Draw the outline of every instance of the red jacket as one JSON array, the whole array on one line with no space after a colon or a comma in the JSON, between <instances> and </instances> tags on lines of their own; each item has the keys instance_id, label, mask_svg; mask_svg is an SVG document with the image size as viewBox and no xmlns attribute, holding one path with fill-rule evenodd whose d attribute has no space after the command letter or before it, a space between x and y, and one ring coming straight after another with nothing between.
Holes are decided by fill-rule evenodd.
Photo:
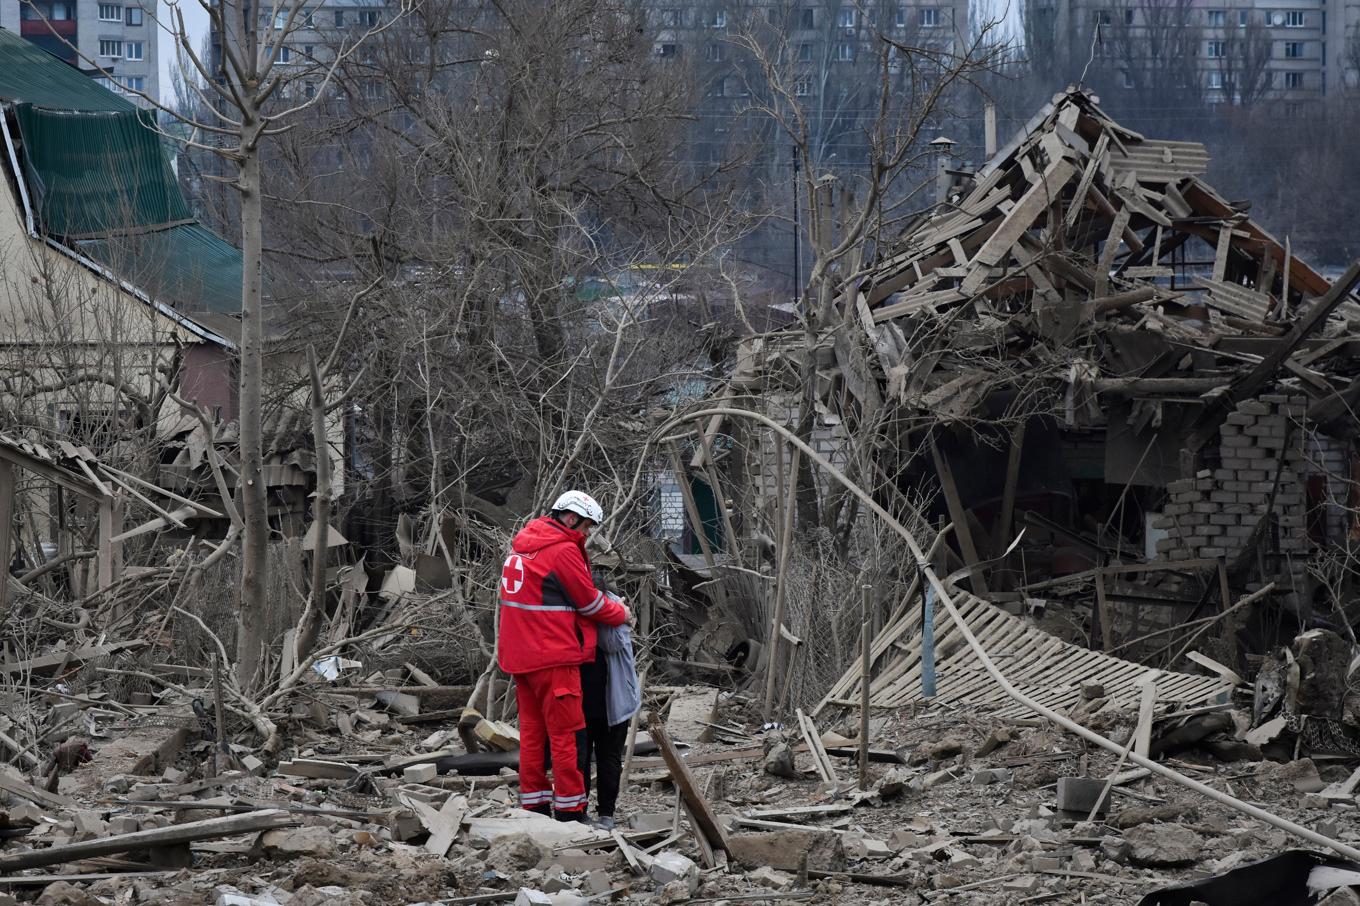
<instances>
[{"instance_id":1,"label":"red jacket","mask_svg":"<svg viewBox=\"0 0 1360 906\"><path fill-rule=\"evenodd\" d=\"M504 561L500 591L498 664L505 673L514 674L589 662L595 660L596 622L617 626L626 620L624 607L594 587L585 550L585 536L547 516L530 521L514 538L510 555Z\"/></svg>"}]
</instances>

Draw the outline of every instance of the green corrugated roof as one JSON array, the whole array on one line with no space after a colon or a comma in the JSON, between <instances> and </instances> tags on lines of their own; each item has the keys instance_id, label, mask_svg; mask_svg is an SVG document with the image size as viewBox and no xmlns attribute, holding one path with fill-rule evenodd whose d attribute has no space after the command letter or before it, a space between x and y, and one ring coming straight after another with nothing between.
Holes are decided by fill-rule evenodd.
<instances>
[{"instance_id":1,"label":"green corrugated roof","mask_svg":"<svg viewBox=\"0 0 1360 906\"><path fill-rule=\"evenodd\" d=\"M190 221L194 219L166 159L151 111L137 110L95 113L59 111L25 104L16 106L15 114L26 149L25 168L33 204L40 221L49 232L71 238Z\"/></svg>"},{"instance_id":2,"label":"green corrugated roof","mask_svg":"<svg viewBox=\"0 0 1360 906\"><path fill-rule=\"evenodd\" d=\"M98 84L63 61L18 36L0 28L0 103L12 104L24 147L24 177L40 228L103 265L154 299L188 313L200 311L228 314L239 312L242 276L241 252L195 220L170 166L152 112L140 108Z\"/></svg>"},{"instance_id":3,"label":"green corrugated roof","mask_svg":"<svg viewBox=\"0 0 1360 906\"><path fill-rule=\"evenodd\" d=\"M97 84L73 67L23 38L0 28L0 100L68 111L126 112L138 109L123 98Z\"/></svg>"},{"instance_id":4,"label":"green corrugated roof","mask_svg":"<svg viewBox=\"0 0 1360 906\"><path fill-rule=\"evenodd\" d=\"M113 270L154 298L173 301L176 308L186 312L207 311L223 314L239 312L241 299L242 259L239 251L207 228L195 223L141 234L82 241L76 247L83 253Z\"/></svg>"}]
</instances>

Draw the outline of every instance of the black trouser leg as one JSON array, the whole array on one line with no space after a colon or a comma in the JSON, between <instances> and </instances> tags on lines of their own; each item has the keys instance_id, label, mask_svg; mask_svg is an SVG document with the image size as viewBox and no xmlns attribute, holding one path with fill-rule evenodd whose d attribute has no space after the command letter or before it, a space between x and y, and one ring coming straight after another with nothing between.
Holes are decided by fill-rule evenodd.
<instances>
[{"instance_id":1,"label":"black trouser leg","mask_svg":"<svg viewBox=\"0 0 1360 906\"><path fill-rule=\"evenodd\" d=\"M583 777L585 793L588 801L592 786L592 754L596 742L593 730L594 724L587 720L587 727L577 731L577 753L578 767Z\"/></svg>"},{"instance_id":2,"label":"black trouser leg","mask_svg":"<svg viewBox=\"0 0 1360 906\"><path fill-rule=\"evenodd\" d=\"M627 722L612 726L601 722L591 728L598 772L597 813L603 817L613 817L620 789L623 755L626 744L628 728Z\"/></svg>"}]
</instances>

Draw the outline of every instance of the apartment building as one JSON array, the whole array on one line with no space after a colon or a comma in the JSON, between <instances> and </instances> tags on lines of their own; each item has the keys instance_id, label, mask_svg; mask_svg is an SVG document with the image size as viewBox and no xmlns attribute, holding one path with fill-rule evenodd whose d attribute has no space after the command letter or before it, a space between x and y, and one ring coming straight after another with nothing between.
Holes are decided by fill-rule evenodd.
<instances>
[{"instance_id":1,"label":"apartment building","mask_svg":"<svg viewBox=\"0 0 1360 906\"><path fill-rule=\"evenodd\" d=\"M1159 70L1164 77L1190 81L1206 100L1216 103L1249 103L1261 100L1302 100L1332 96L1357 87L1357 68L1360 64L1360 3L1352 0L1089 0L1037 0L1028 10L1031 41L1038 43L1052 41L1051 53L1067 61L1070 70L1087 72L1109 76L1108 90L1148 91L1139 74Z\"/></svg>"},{"instance_id":2,"label":"apartment building","mask_svg":"<svg viewBox=\"0 0 1360 906\"><path fill-rule=\"evenodd\" d=\"M146 105L130 88L159 98L158 30L154 22L155 0L0 0L0 27L17 34L71 64L101 84L126 96L135 103Z\"/></svg>"}]
</instances>

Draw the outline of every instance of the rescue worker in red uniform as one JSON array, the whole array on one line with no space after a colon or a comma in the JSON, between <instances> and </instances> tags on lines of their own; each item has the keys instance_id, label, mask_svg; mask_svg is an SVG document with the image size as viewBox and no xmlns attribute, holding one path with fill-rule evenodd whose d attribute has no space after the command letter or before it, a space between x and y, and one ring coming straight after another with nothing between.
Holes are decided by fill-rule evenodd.
<instances>
[{"instance_id":1,"label":"rescue worker in red uniform","mask_svg":"<svg viewBox=\"0 0 1360 906\"><path fill-rule=\"evenodd\" d=\"M582 705L580 664L596 660L596 623L619 625L631 619L628 607L595 587L585 549L586 537L605 515L595 499L580 491L567 491L556 500L549 514L529 522L513 539L511 552L504 562L500 589L498 665L515 679L520 733L520 807L568 821L585 821L588 794L578 764L576 734L586 726ZM545 748L550 748L553 778L550 785L545 764Z\"/></svg>"}]
</instances>

